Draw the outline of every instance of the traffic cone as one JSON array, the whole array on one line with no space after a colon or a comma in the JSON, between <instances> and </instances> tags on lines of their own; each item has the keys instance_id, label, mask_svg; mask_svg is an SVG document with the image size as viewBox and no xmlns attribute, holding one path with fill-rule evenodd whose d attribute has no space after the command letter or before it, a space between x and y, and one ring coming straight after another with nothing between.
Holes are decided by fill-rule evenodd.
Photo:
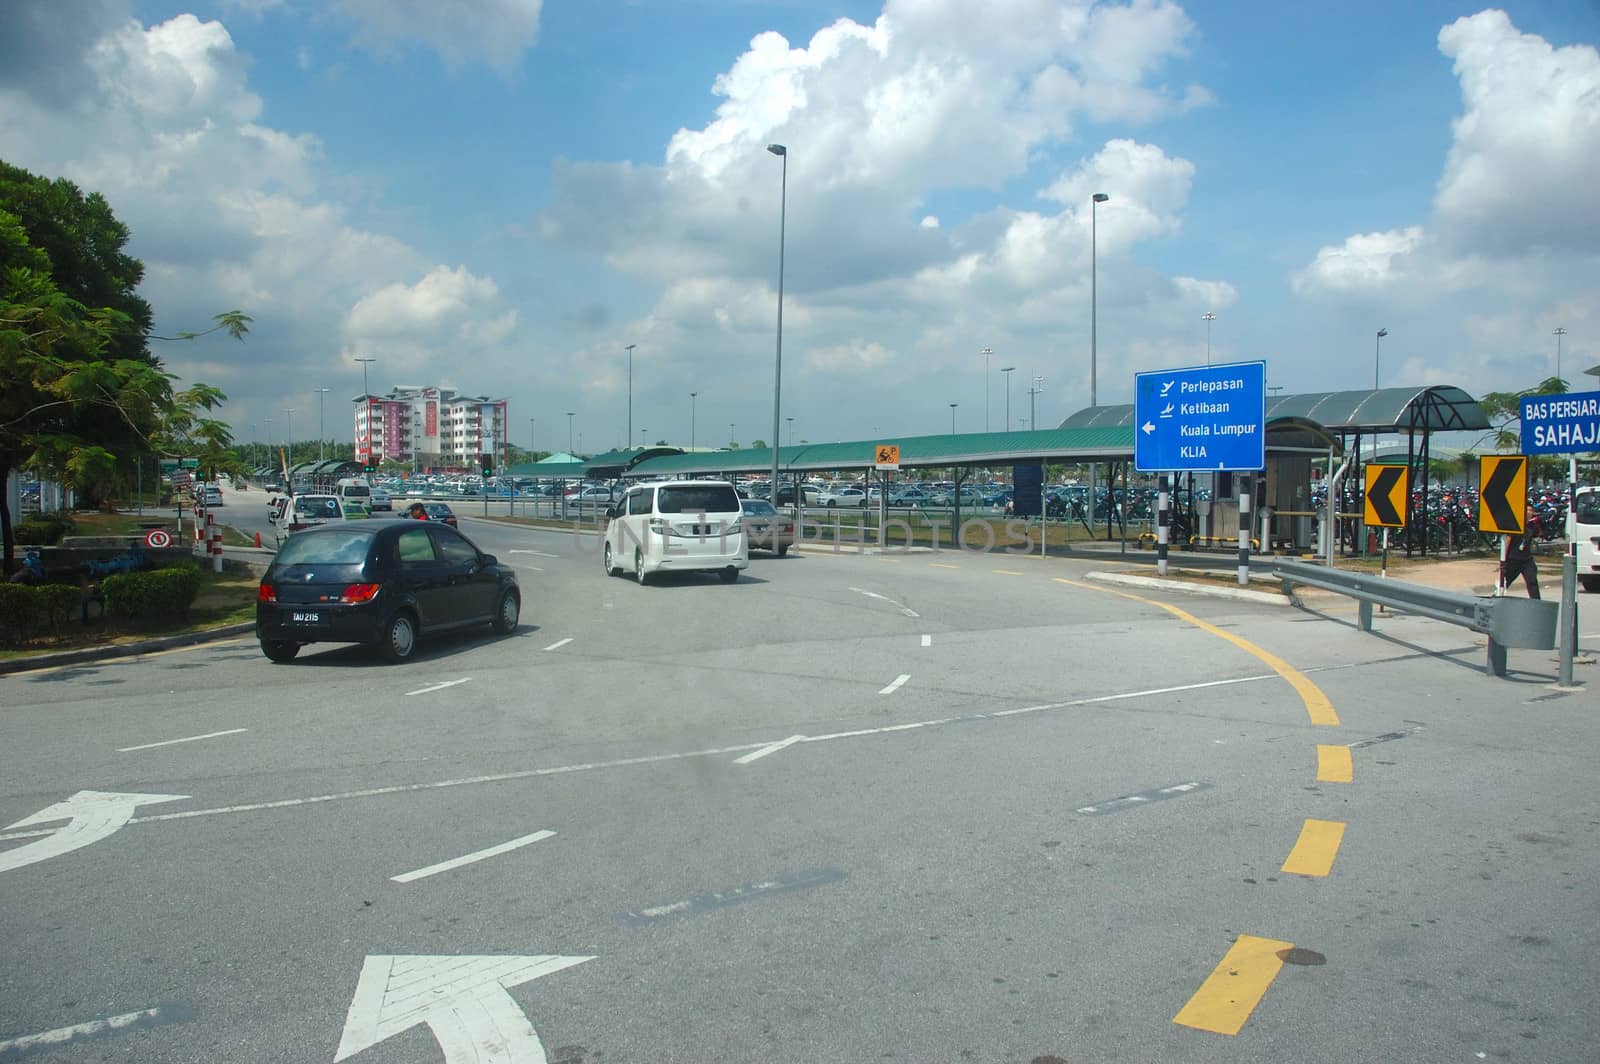
<instances>
[{"instance_id":1,"label":"traffic cone","mask_svg":"<svg viewBox=\"0 0 1600 1064\"><path fill-rule=\"evenodd\" d=\"M254 546L257 548L261 548L262 544L261 535L258 531L254 533Z\"/></svg>"}]
</instances>

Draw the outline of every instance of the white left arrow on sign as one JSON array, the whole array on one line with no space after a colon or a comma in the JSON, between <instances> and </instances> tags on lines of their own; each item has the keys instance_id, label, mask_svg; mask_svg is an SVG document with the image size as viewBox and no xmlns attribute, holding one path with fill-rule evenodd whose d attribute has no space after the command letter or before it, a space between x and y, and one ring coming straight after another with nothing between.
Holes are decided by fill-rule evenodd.
<instances>
[{"instance_id":1,"label":"white left arrow on sign","mask_svg":"<svg viewBox=\"0 0 1600 1064\"><path fill-rule=\"evenodd\" d=\"M140 793L106 792L84 790L8 826L5 830L67 820L66 825L48 836L37 841L0 853L0 872L22 867L85 847L116 832L128 822L137 806L182 800L190 796Z\"/></svg>"},{"instance_id":2,"label":"white left arrow on sign","mask_svg":"<svg viewBox=\"0 0 1600 1064\"><path fill-rule=\"evenodd\" d=\"M591 956L407 956L375 955L366 957L334 1061L342 1061L421 1022L428 1024L448 1064L547 1064L543 1046L523 1012L507 989L595 958Z\"/></svg>"}]
</instances>

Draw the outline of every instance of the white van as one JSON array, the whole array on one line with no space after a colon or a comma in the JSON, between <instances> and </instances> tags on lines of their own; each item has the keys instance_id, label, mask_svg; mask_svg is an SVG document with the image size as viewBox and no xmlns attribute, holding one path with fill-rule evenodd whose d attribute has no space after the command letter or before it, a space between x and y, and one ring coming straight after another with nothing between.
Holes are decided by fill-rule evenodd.
<instances>
[{"instance_id":1,"label":"white van","mask_svg":"<svg viewBox=\"0 0 1600 1064\"><path fill-rule=\"evenodd\" d=\"M333 494L343 501L356 503L369 510L372 509L372 491L364 479L354 478L338 479Z\"/></svg>"},{"instance_id":2,"label":"white van","mask_svg":"<svg viewBox=\"0 0 1600 1064\"><path fill-rule=\"evenodd\" d=\"M748 546L744 532L742 506L733 485L725 481L690 480L648 483L632 487L610 508L602 559L608 576L630 571L642 585L657 571L716 571L724 582L733 583L749 563Z\"/></svg>"},{"instance_id":3,"label":"white van","mask_svg":"<svg viewBox=\"0 0 1600 1064\"><path fill-rule=\"evenodd\" d=\"M1568 517L1568 536L1576 546L1576 570L1581 587L1587 592L1600 592L1600 486L1577 487Z\"/></svg>"}]
</instances>

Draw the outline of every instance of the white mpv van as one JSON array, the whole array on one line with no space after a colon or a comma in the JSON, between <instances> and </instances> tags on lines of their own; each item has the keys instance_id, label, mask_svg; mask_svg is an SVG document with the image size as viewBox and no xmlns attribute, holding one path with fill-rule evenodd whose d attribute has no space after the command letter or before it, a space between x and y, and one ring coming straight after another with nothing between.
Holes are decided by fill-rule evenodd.
<instances>
[{"instance_id":1,"label":"white mpv van","mask_svg":"<svg viewBox=\"0 0 1600 1064\"><path fill-rule=\"evenodd\" d=\"M1568 536L1576 545L1576 572L1582 588L1589 592L1600 592L1600 487L1589 486L1577 488L1568 518Z\"/></svg>"},{"instance_id":2,"label":"white mpv van","mask_svg":"<svg viewBox=\"0 0 1600 1064\"><path fill-rule=\"evenodd\" d=\"M748 548L743 528L741 503L732 485L726 481L694 480L647 483L633 487L611 509L602 558L608 576L631 571L642 585L657 571L716 571L724 582L736 582L740 570L748 567Z\"/></svg>"}]
</instances>

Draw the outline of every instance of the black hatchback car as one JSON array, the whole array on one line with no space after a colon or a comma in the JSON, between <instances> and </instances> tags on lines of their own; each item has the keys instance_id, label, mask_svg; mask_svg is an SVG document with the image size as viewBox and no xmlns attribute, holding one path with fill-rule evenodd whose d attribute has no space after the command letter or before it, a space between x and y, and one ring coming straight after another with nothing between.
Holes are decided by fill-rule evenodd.
<instances>
[{"instance_id":1,"label":"black hatchback car","mask_svg":"<svg viewBox=\"0 0 1600 1064\"><path fill-rule=\"evenodd\" d=\"M321 641L374 644L388 661L397 662L411 658L419 636L486 623L502 634L515 630L520 615L520 590L514 571L481 551L459 531L436 522L341 522L297 533L286 540L258 587L256 630L264 654L275 663L292 661L302 645Z\"/></svg>"}]
</instances>

